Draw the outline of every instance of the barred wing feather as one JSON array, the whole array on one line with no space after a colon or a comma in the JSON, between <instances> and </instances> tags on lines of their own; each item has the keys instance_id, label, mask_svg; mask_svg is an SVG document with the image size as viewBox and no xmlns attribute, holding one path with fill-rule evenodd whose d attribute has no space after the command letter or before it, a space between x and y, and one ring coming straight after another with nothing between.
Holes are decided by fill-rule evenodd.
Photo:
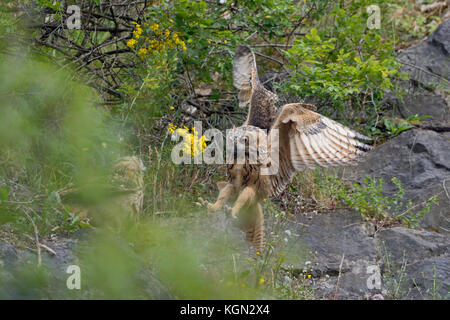
<instances>
[{"instance_id":1,"label":"barred wing feather","mask_svg":"<svg viewBox=\"0 0 450 320\"><path fill-rule=\"evenodd\" d=\"M252 93L252 73L257 77L257 71L255 57L250 47L244 45L240 45L237 49L235 55L233 66L233 83L235 87L239 90L239 107L243 108L249 104L251 99Z\"/></svg>"},{"instance_id":2,"label":"barred wing feather","mask_svg":"<svg viewBox=\"0 0 450 320\"><path fill-rule=\"evenodd\" d=\"M277 174L269 177L269 189L273 197L282 192L298 171L303 171L308 168L313 169L318 166L323 167L350 165L355 165L362 160L366 150L373 148L359 140L370 140L369 138L350 129L335 121L316 113L311 105L297 103L284 105L271 128L269 135L274 134L274 129L278 129L279 139L279 169Z\"/></svg>"}]
</instances>

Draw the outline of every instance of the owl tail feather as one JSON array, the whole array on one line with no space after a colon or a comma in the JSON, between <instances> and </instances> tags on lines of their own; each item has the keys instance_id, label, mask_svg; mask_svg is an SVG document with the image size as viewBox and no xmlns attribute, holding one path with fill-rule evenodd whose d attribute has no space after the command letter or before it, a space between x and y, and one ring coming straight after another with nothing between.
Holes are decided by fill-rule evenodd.
<instances>
[{"instance_id":1,"label":"owl tail feather","mask_svg":"<svg viewBox=\"0 0 450 320\"><path fill-rule=\"evenodd\" d=\"M261 252L264 249L265 245L265 228L264 224L255 224L254 226L249 229L246 230L246 239L256 250Z\"/></svg>"}]
</instances>

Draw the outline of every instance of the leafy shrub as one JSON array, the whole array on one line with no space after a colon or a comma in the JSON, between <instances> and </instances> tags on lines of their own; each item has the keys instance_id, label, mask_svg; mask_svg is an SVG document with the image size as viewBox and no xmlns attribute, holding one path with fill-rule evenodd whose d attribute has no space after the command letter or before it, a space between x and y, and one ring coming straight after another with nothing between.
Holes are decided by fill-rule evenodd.
<instances>
[{"instance_id":1,"label":"leafy shrub","mask_svg":"<svg viewBox=\"0 0 450 320\"><path fill-rule=\"evenodd\" d=\"M431 210L433 204L437 202L437 196L434 196L419 204L413 205L412 200L404 201L404 190L400 180L394 177L391 180L398 190L394 195L390 196L386 195L383 191L383 180L367 176L364 180L362 185L356 184L349 191L342 187L339 197L345 205L359 212L364 219L369 220L386 225L397 223L401 223L407 227L418 227L420 222L421 218Z\"/></svg>"},{"instance_id":2,"label":"leafy shrub","mask_svg":"<svg viewBox=\"0 0 450 320\"><path fill-rule=\"evenodd\" d=\"M354 115L353 120L366 122L368 127L372 126L379 111L379 102L383 96L383 92L394 89L393 79L401 76L398 70L400 65L396 60L392 40L384 37L378 29L369 30L367 26L367 15L364 8L373 3L366 1L352 1L350 6L344 7L337 2L329 14L332 22L322 29L312 28L303 38L296 40L293 47L286 51L289 62L289 67L293 70L289 81L285 84L283 89L297 96L304 98L314 97L319 104L326 107L321 111L330 114L339 114L343 115L362 114L362 118Z\"/></svg>"}]
</instances>

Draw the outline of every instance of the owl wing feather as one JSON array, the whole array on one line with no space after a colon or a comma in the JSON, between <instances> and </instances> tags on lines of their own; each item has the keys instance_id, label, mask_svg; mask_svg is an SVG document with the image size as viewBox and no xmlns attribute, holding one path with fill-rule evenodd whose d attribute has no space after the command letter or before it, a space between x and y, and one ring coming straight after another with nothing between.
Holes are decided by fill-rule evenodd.
<instances>
[{"instance_id":1,"label":"owl wing feather","mask_svg":"<svg viewBox=\"0 0 450 320\"><path fill-rule=\"evenodd\" d=\"M273 135L277 131L273 130L278 128L279 140L279 165L277 174L269 176L268 188L271 196L275 196L282 192L298 171L303 171L308 168L313 169L318 166L323 167L353 165L362 160L366 150L370 150L372 147L358 140L369 140L371 139L350 129L335 121L316 113L314 106L300 103L292 103L283 106L272 126L269 135L269 144Z\"/></svg>"},{"instance_id":2,"label":"owl wing feather","mask_svg":"<svg viewBox=\"0 0 450 320\"><path fill-rule=\"evenodd\" d=\"M233 66L233 84L239 91L238 97L239 101L239 107L243 108L249 104L251 99L252 93L252 82L257 80L257 69L256 64L255 57L250 47L245 45L240 45L237 49L235 55Z\"/></svg>"}]
</instances>

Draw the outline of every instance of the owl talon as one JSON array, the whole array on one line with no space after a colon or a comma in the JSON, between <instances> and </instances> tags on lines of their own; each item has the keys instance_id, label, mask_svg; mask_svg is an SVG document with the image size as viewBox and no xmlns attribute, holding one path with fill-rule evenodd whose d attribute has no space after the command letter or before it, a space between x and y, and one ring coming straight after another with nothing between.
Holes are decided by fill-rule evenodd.
<instances>
[{"instance_id":1,"label":"owl talon","mask_svg":"<svg viewBox=\"0 0 450 320\"><path fill-rule=\"evenodd\" d=\"M198 199L199 205L200 203L202 207L206 207L207 209L207 213L209 214L213 212L214 212L214 208L213 204L212 204L200 197Z\"/></svg>"}]
</instances>

